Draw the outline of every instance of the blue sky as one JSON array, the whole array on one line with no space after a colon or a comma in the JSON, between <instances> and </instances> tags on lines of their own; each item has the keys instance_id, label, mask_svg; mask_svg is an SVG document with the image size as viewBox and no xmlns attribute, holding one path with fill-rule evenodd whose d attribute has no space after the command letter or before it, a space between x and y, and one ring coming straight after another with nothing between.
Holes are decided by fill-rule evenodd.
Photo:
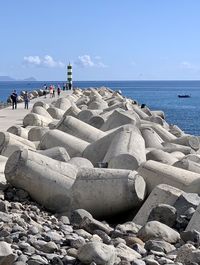
<instances>
[{"instance_id":1,"label":"blue sky","mask_svg":"<svg viewBox=\"0 0 200 265\"><path fill-rule=\"evenodd\" d=\"M39 80L66 80L66 64L70 61L73 65L73 80L194 80L200 80L200 0L72 0L0 0L0 75L8 75L18 79L33 76Z\"/></svg>"}]
</instances>

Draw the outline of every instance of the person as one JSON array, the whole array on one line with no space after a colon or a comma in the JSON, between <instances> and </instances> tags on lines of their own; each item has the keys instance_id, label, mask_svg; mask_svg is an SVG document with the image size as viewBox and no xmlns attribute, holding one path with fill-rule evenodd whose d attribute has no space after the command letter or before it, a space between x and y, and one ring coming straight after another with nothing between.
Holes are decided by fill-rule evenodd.
<instances>
[{"instance_id":1,"label":"person","mask_svg":"<svg viewBox=\"0 0 200 265\"><path fill-rule=\"evenodd\" d=\"M67 85L63 84L63 91L66 90L66 86Z\"/></svg>"},{"instance_id":2,"label":"person","mask_svg":"<svg viewBox=\"0 0 200 265\"><path fill-rule=\"evenodd\" d=\"M55 97L55 86L53 86L53 93L52 97Z\"/></svg>"},{"instance_id":3,"label":"person","mask_svg":"<svg viewBox=\"0 0 200 265\"><path fill-rule=\"evenodd\" d=\"M57 88L57 92L58 98L60 95L61 89L59 84Z\"/></svg>"},{"instance_id":4,"label":"person","mask_svg":"<svg viewBox=\"0 0 200 265\"><path fill-rule=\"evenodd\" d=\"M17 109L17 98L18 96L16 91L15 89L11 95L12 107L12 109Z\"/></svg>"},{"instance_id":5,"label":"person","mask_svg":"<svg viewBox=\"0 0 200 265\"><path fill-rule=\"evenodd\" d=\"M51 84L49 88L50 98L54 97L53 96L53 86Z\"/></svg>"},{"instance_id":6,"label":"person","mask_svg":"<svg viewBox=\"0 0 200 265\"><path fill-rule=\"evenodd\" d=\"M27 91L26 91L24 95L24 97L25 109L28 109L28 105L29 105L30 98Z\"/></svg>"}]
</instances>

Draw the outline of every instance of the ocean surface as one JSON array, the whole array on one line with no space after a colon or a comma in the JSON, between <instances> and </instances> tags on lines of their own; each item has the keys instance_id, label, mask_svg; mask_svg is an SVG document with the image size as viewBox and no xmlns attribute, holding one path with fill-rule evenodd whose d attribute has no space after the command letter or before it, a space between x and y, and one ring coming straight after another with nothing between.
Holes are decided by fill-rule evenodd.
<instances>
[{"instance_id":1,"label":"ocean surface","mask_svg":"<svg viewBox=\"0 0 200 265\"><path fill-rule=\"evenodd\" d=\"M195 135L200 135L200 81L76 81L72 84L76 87L84 88L105 86L115 90L121 90L124 96L137 100L139 104L145 103L151 110L164 110L166 117L166 121L170 124L176 124L187 133ZM64 81L49 82L43 81L44 82L11 81L9 82L0 82L0 101L5 102L13 90L16 89L18 93L22 90L26 90L30 91L34 89L42 88L46 84L48 85L53 84L57 86L58 84L63 85ZM189 98L178 98L178 94L188 94L192 96Z\"/></svg>"}]
</instances>

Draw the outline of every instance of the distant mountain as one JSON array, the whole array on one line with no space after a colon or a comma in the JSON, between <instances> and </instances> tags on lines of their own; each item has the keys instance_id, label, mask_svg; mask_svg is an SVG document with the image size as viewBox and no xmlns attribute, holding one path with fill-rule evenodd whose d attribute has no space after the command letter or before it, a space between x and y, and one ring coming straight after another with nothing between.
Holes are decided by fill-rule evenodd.
<instances>
[{"instance_id":1,"label":"distant mountain","mask_svg":"<svg viewBox=\"0 0 200 265\"><path fill-rule=\"evenodd\" d=\"M24 79L21 81L37 81L37 79L33 77L29 77L29 78Z\"/></svg>"},{"instance_id":2,"label":"distant mountain","mask_svg":"<svg viewBox=\"0 0 200 265\"><path fill-rule=\"evenodd\" d=\"M15 79L11 77L7 76L0 76L0 81L15 81Z\"/></svg>"},{"instance_id":3,"label":"distant mountain","mask_svg":"<svg viewBox=\"0 0 200 265\"><path fill-rule=\"evenodd\" d=\"M9 76L0 76L0 81L5 81L3 82L12 81L37 81L36 78L32 77L31 77L24 79L19 79L21 80L13 78Z\"/></svg>"}]
</instances>

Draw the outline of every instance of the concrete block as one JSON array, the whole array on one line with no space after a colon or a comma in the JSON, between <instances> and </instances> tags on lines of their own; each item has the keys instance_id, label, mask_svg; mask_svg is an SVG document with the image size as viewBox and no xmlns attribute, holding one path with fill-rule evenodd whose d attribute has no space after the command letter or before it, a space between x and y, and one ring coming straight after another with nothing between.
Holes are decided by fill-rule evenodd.
<instances>
[{"instance_id":1,"label":"concrete block","mask_svg":"<svg viewBox=\"0 0 200 265\"><path fill-rule=\"evenodd\" d=\"M52 118L48 118L34 113L30 113L26 115L23 120L23 125L24 127L29 126L36 126L47 127L49 123L53 122L52 121Z\"/></svg>"},{"instance_id":2,"label":"concrete block","mask_svg":"<svg viewBox=\"0 0 200 265\"><path fill-rule=\"evenodd\" d=\"M16 125L9 127L7 130L7 132L14 134L25 139L28 139L28 133L29 131L25 128L22 127L18 125Z\"/></svg>"},{"instance_id":3,"label":"concrete block","mask_svg":"<svg viewBox=\"0 0 200 265\"><path fill-rule=\"evenodd\" d=\"M81 121L74 117L70 116L67 116L62 118L55 128L57 129L72 135L81 139L88 142L94 142L103 137L107 134L106 133L86 123Z\"/></svg>"},{"instance_id":4,"label":"concrete block","mask_svg":"<svg viewBox=\"0 0 200 265\"><path fill-rule=\"evenodd\" d=\"M70 157L81 156L86 147L89 145L88 142L82 140L76 137L69 134L63 132L59 130L51 130L47 132L46 133L43 137L42 137L39 148L42 150L43 150L58 146L63 147L64 147L70 156Z\"/></svg>"},{"instance_id":5,"label":"concrete block","mask_svg":"<svg viewBox=\"0 0 200 265\"><path fill-rule=\"evenodd\" d=\"M165 152L162 150L160 150L156 149L151 151L146 154L146 159L148 160L152 160L160 162L165 164L172 165L177 161L179 160L167 152Z\"/></svg>"},{"instance_id":6,"label":"concrete block","mask_svg":"<svg viewBox=\"0 0 200 265\"><path fill-rule=\"evenodd\" d=\"M178 168L155 161L149 160L141 165L138 170L138 174L140 174L145 180L147 184L147 187L148 195L157 185L162 184L167 184L171 186L173 186L187 192L194 192L199 193L200 191L200 174L192 172L182 169Z\"/></svg>"},{"instance_id":7,"label":"concrete block","mask_svg":"<svg viewBox=\"0 0 200 265\"><path fill-rule=\"evenodd\" d=\"M141 207L136 215L133 220L133 222L142 226L145 225L148 220L149 215L152 209L159 204L167 204L173 206L177 200L183 192L183 191L172 186L170 186L166 184L160 184L154 188L146 200Z\"/></svg>"}]
</instances>

